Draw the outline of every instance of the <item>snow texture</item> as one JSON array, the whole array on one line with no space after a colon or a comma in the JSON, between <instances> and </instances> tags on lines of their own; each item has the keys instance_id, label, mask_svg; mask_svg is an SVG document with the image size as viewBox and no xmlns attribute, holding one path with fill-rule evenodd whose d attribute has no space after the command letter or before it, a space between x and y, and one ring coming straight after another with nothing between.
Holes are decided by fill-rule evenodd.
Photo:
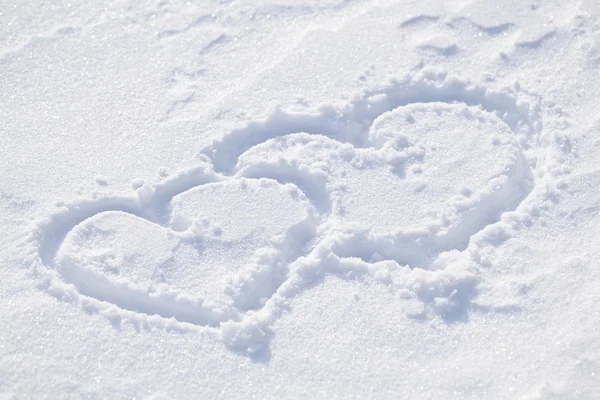
<instances>
[{"instance_id":1,"label":"snow texture","mask_svg":"<svg viewBox=\"0 0 600 400\"><path fill-rule=\"evenodd\" d=\"M378 1L190 2L125 0L103 4L80 1L47 3L10 1L0 8L0 212L4 238L0 245L0 398L395 398L594 399L600 392L599 290L600 286L600 113L600 10L595 1L563 2Z\"/></svg>"}]
</instances>

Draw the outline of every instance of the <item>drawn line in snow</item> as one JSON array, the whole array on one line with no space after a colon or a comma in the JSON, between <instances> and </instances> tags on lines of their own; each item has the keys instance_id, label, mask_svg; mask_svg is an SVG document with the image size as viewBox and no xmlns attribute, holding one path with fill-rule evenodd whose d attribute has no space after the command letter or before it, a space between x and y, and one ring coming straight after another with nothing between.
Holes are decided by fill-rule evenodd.
<instances>
[{"instance_id":1,"label":"drawn line in snow","mask_svg":"<svg viewBox=\"0 0 600 400\"><path fill-rule=\"evenodd\" d=\"M53 283L65 282L71 290L68 295L78 301L98 301L98 309L105 310L112 305L139 317L155 315L199 326L218 327L225 344L244 353L254 354L268 342L269 326L287 306L287 302L325 273L348 275L372 274L386 281L394 281L389 276L404 264L431 265L418 257L430 247L434 248L433 261L449 250L464 250L471 237L486 226L498 221L503 212L516 208L531 190L529 171L520 151L531 145L533 136L542 129L537 111L531 104L518 101L514 93L494 91L441 74L427 73L392 82L386 87L365 92L339 109L327 104L314 113L291 113L277 110L264 121L254 121L216 141L201 151L206 162L157 184L141 187L134 195L106 197L77 202L38 222L30 238L37 271L50 278L51 293L63 293ZM435 108L437 103L458 104L479 110L501 120L517 139L520 150L514 153L515 181L497 189L490 189L488 198L480 199L484 207L464 211L465 222L457 225L457 231L433 236L431 232L403 233L398 236L373 236L367 231L330 230L332 223L344 218L334 208L337 193L327 172L310 169L306 164L282 161L276 165L267 160L255 160L243 167L238 164L242 155L272 140L303 132L309 138L324 137L356 150L387 151L386 141L374 140L369 133L375 121L389 111L413 105ZM303 230L298 244L274 260L274 264L286 264L283 275L281 268L258 268L255 275L241 277L234 284L233 306L213 309L194 298L138 291L113 282L107 277L87 274L80 266L72 265L61 275L55 259L68 234L89 218L110 211L124 212L164 227L169 225L171 199L193 188L213 183L237 180L243 177L254 179L267 178L275 180L281 185L292 183L312 203L319 217L317 224ZM457 296L457 285L465 283L450 267L445 273L432 270L429 282L419 290L431 289L425 295L417 290L416 295L425 301L436 296L459 297L471 290L463 288ZM413 277L404 284L411 288L417 278ZM419 251L410 253L406 244L415 246ZM272 273L278 274L279 278L273 279Z\"/></svg>"},{"instance_id":2,"label":"drawn line in snow","mask_svg":"<svg viewBox=\"0 0 600 400\"><path fill-rule=\"evenodd\" d=\"M367 133L374 120L383 113L399 107L415 103L458 102L470 106L478 106L489 112L497 114L515 133L529 135L541 129L539 118L535 110L530 110L528 104L519 104L513 94L490 91L486 87L469 84L460 80L447 78L446 74L438 74L430 73L416 78L411 76L399 81L395 81L383 88L367 91L340 109L327 105L320 108L317 113L289 113L278 109L265 120L251 122L243 128L237 129L201 151L212 160L216 171L230 173L234 170L238 157L252 147L273 138L299 132L323 135L338 141L352 144L356 147L370 147Z\"/></svg>"}]
</instances>

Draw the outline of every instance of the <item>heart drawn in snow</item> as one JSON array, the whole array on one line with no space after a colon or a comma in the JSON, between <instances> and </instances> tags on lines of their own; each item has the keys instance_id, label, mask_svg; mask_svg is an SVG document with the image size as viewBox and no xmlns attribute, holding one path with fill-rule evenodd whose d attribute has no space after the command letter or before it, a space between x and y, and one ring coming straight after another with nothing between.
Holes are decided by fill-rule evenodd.
<instances>
[{"instance_id":1,"label":"heart drawn in snow","mask_svg":"<svg viewBox=\"0 0 600 400\"><path fill-rule=\"evenodd\" d=\"M316 218L312 207L303 194L292 185L281 185L269 179L251 180L242 178L202 185L179 194L170 201L169 208L171 217L165 226L130 213L115 211L99 213L77 225L66 237L57 254L57 266L64 279L76 285L83 294L118 305L122 308L199 325L215 326L224 321L241 319L240 312L260 306L285 279L290 256L298 253L309 238L314 237Z\"/></svg>"},{"instance_id":2,"label":"heart drawn in snow","mask_svg":"<svg viewBox=\"0 0 600 400\"><path fill-rule=\"evenodd\" d=\"M50 293L104 311L149 321L217 328L227 346L255 351L263 345L271 324L288 306L289 300L329 273L343 278L369 276L425 303L441 313L452 312L474 293L476 281L466 249L472 237L489 225L497 223L504 212L516 209L532 188L532 178L520 141L526 141L537 130L537 116L529 105L519 103L511 93L496 92L441 75L423 74L362 95L338 109L326 105L313 114L288 113L278 110L264 121L250 123L203 149L203 163L129 195L101 197L75 203L38 222L32 236L38 265L46 267Z\"/></svg>"}]
</instances>

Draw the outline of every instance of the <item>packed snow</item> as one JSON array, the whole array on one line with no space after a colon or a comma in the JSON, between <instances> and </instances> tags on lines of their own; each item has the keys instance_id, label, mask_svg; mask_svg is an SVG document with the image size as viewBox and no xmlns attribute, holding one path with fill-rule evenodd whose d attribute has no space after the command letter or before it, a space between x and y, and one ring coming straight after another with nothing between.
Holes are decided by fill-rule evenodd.
<instances>
[{"instance_id":1,"label":"packed snow","mask_svg":"<svg viewBox=\"0 0 600 400\"><path fill-rule=\"evenodd\" d=\"M4 238L0 244L0 399L51 398L180 399L191 398L596 399L600 394L600 4L596 0L558 1L375 0L183 1L7 1L0 5L0 221Z\"/></svg>"}]
</instances>

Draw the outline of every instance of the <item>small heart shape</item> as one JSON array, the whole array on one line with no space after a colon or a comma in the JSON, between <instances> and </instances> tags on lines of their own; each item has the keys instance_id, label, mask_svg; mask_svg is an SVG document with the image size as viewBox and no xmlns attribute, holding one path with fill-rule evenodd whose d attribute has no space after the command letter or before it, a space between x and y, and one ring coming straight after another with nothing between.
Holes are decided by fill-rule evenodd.
<instances>
[{"instance_id":1,"label":"small heart shape","mask_svg":"<svg viewBox=\"0 0 600 400\"><path fill-rule=\"evenodd\" d=\"M287 276L286 252L297 252L304 245L297 232L303 229L309 239L315 222L311 205L293 185L281 185L269 179L252 180L240 179L203 185L177 195L170 202L171 215L170 226L163 226L129 213L114 211L97 214L78 225L67 235L57 254L57 266L64 279L78 287L80 292L125 308L202 325L216 325L226 319L239 320L250 304L259 306L261 299L271 295ZM247 279L260 274L264 280L251 288L236 291L238 277L243 275ZM264 263L265 253L275 265ZM269 274L261 274L262 269L273 268ZM244 309L238 309L236 305L244 304ZM197 313L189 308L198 307Z\"/></svg>"}]
</instances>

